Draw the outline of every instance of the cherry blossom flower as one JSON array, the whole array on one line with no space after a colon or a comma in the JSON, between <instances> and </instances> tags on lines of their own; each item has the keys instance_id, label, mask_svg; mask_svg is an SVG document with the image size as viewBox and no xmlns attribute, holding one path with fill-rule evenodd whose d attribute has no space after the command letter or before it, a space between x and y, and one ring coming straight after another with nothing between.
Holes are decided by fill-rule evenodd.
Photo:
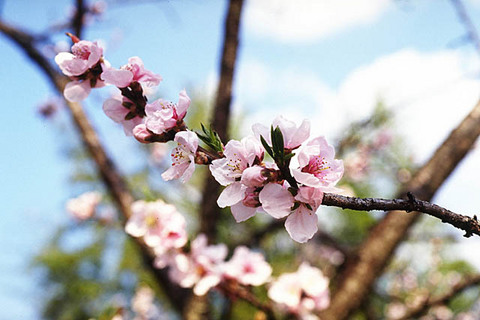
<instances>
[{"instance_id":1,"label":"cherry blossom flower","mask_svg":"<svg viewBox=\"0 0 480 320\"><path fill-rule=\"evenodd\" d=\"M127 87L134 81L138 82L148 87L155 86L159 84L162 79L162 77L144 68L143 61L138 57L132 57L128 59L128 64L124 65L119 69L109 68L103 71L101 75L101 79L105 81L106 84L111 84L121 88Z\"/></svg>"},{"instance_id":2,"label":"cherry blossom flower","mask_svg":"<svg viewBox=\"0 0 480 320\"><path fill-rule=\"evenodd\" d=\"M229 141L225 147L224 153L225 157L221 159L213 160L209 168L215 179L222 185L226 187L220 195L217 201L218 205L223 208L229 206L234 217L237 222L244 221L255 215L260 203L258 199L259 190L255 187L250 187L244 184L240 181L243 173L246 169L262 161L264 154L264 150L260 143L254 138L250 136L244 138L240 141L234 140ZM251 180L246 184L253 185L261 185L260 179L257 175L255 178L256 182Z\"/></svg>"},{"instance_id":3,"label":"cherry blossom flower","mask_svg":"<svg viewBox=\"0 0 480 320\"><path fill-rule=\"evenodd\" d=\"M73 81L66 84L64 91L64 95L67 100L74 102L82 101L88 96L92 88L98 88L104 86L104 82L100 79L100 75L104 69L109 68L109 63L102 58L103 50L98 46L96 42L92 42L84 40L75 42L71 49L72 53L66 52L61 52L56 55L55 60L64 74L70 77Z\"/></svg>"},{"instance_id":4,"label":"cherry blossom flower","mask_svg":"<svg viewBox=\"0 0 480 320\"><path fill-rule=\"evenodd\" d=\"M142 286L136 290L135 294L131 302L132 309L135 313L135 318L132 320L142 320L158 318L159 314L159 309L155 306L154 302L155 296L154 291L150 288L146 286Z\"/></svg>"},{"instance_id":5,"label":"cherry blossom flower","mask_svg":"<svg viewBox=\"0 0 480 320\"><path fill-rule=\"evenodd\" d=\"M318 220L316 212L322 201L323 197L323 193L320 189L303 186L299 188L295 197L288 191L286 187L276 183L268 183L259 194L259 200L262 206L263 210L273 217L279 219L288 216L285 222L285 228L292 239L298 242L303 243L311 239L318 229Z\"/></svg>"},{"instance_id":6,"label":"cherry blossom flower","mask_svg":"<svg viewBox=\"0 0 480 320\"><path fill-rule=\"evenodd\" d=\"M207 239L205 235L201 234L191 243L191 252L188 254L177 254L174 259L174 263L170 264L169 275L172 280L176 282L182 287L194 287L193 292L197 295L204 295L212 288L219 284L222 278L222 265L227 254L227 248L225 244L211 245L207 245Z\"/></svg>"},{"instance_id":7,"label":"cherry blossom flower","mask_svg":"<svg viewBox=\"0 0 480 320\"><path fill-rule=\"evenodd\" d=\"M103 105L103 110L108 117L117 123L122 124L124 131L127 136L133 136L133 130L137 125L141 124L143 120L140 116L134 115L135 111L135 106L133 102L127 98L122 96L117 96L106 100Z\"/></svg>"},{"instance_id":8,"label":"cherry blossom flower","mask_svg":"<svg viewBox=\"0 0 480 320\"><path fill-rule=\"evenodd\" d=\"M319 269L311 266L307 263L302 263L297 272L283 274L273 283L268 292L269 297L274 301L285 307L290 312L304 318L313 312L325 309L330 304L329 292L328 287L329 283L329 279L325 277Z\"/></svg>"},{"instance_id":9,"label":"cherry blossom flower","mask_svg":"<svg viewBox=\"0 0 480 320\"><path fill-rule=\"evenodd\" d=\"M231 259L223 265L224 270L224 274L227 278L234 279L244 285L249 285L258 286L266 283L269 279L272 272L271 266L266 262L264 257L261 253L253 252L244 246L238 246L235 250Z\"/></svg>"},{"instance_id":10,"label":"cherry blossom flower","mask_svg":"<svg viewBox=\"0 0 480 320\"><path fill-rule=\"evenodd\" d=\"M96 44L98 43L84 40L80 40L71 47L72 53L66 52L61 52L56 55L55 61L58 65L63 73L67 76L73 77L82 75L99 62L101 58L103 53L103 49Z\"/></svg>"},{"instance_id":11,"label":"cherry blossom flower","mask_svg":"<svg viewBox=\"0 0 480 320\"><path fill-rule=\"evenodd\" d=\"M85 220L91 218L95 212L96 208L101 200L102 195L98 192L88 192L83 194L76 198L69 200L66 205L66 210L73 215L76 219L81 220Z\"/></svg>"},{"instance_id":12,"label":"cherry blossom flower","mask_svg":"<svg viewBox=\"0 0 480 320\"><path fill-rule=\"evenodd\" d=\"M166 181L180 178L184 182L188 181L191 177L195 169L195 156L198 146L198 136L192 131L187 130L179 132L175 135L174 141L178 143L178 147L174 148L171 155L172 159L172 166L162 174L162 178Z\"/></svg>"},{"instance_id":13,"label":"cherry blossom flower","mask_svg":"<svg viewBox=\"0 0 480 320\"><path fill-rule=\"evenodd\" d=\"M157 254L162 254L171 249L180 248L184 246L187 241L186 224L184 217L176 210L175 206L166 203L161 200L153 202L146 202L141 200L132 203L132 215L129 219L125 227L127 233L135 237L142 237L147 245L154 248Z\"/></svg>"},{"instance_id":14,"label":"cherry blossom flower","mask_svg":"<svg viewBox=\"0 0 480 320\"><path fill-rule=\"evenodd\" d=\"M282 116L279 116L274 119L272 124L273 128L279 127L282 133L284 141L284 148L292 150L297 148L309 137L310 133L310 124L308 120L304 120L301 125L297 128L296 124L292 121L286 119ZM252 129L257 139L260 139L260 136L264 136L263 137L267 143L271 144L270 128L258 123L252 126Z\"/></svg>"},{"instance_id":15,"label":"cherry blossom flower","mask_svg":"<svg viewBox=\"0 0 480 320\"><path fill-rule=\"evenodd\" d=\"M161 134L177 126L184 118L191 101L184 89L180 92L178 104L173 103L162 99L159 99L150 104L147 104L145 108L146 116L146 125L149 130L157 134Z\"/></svg>"},{"instance_id":16,"label":"cherry blossom flower","mask_svg":"<svg viewBox=\"0 0 480 320\"><path fill-rule=\"evenodd\" d=\"M291 171L297 182L301 183L307 186L318 188L325 192L334 192L339 190L333 186L339 181L344 172L343 161L334 159L335 153L334 148L328 144L324 137L317 137L309 142L298 154L298 160L300 167Z\"/></svg>"}]
</instances>

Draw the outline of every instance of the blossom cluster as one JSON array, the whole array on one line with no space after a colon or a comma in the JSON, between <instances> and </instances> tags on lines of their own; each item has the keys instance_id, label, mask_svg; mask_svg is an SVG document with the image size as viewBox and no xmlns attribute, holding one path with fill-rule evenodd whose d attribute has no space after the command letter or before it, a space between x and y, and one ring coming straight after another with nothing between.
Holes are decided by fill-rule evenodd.
<instances>
[{"instance_id":1,"label":"blossom cluster","mask_svg":"<svg viewBox=\"0 0 480 320\"><path fill-rule=\"evenodd\" d=\"M310 124L306 119L299 127L293 122L280 116L276 118L270 128L260 124L253 125L253 134L240 140L230 140L224 145L213 131L204 130L205 136L189 130L183 121L191 102L185 90L180 91L178 103L173 103L163 99L158 99L149 104L144 92L145 88L155 86L162 82L162 77L146 69L138 56L130 58L127 64L115 70L102 56L103 51L94 43L71 36L74 42L72 53L60 52L55 59L63 72L74 80L65 87L65 95L67 99L77 101L85 98L91 88L106 85L115 85L122 95L106 100L103 106L106 115L116 122L122 124L127 135L134 135L137 140L143 143L174 141L178 143L171 154L173 166L161 175L164 180L180 179L185 183L192 175L196 164L209 164L210 171L219 184L225 187L217 202L220 207L230 207L234 218L238 222L244 221L254 216L257 212L263 212L277 219L286 218L285 225L287 231L293 240L303 243L311 239L318 229L316 212L322 201L324 192L334 192L338 190L335 186L343 175L343 161L335 159L335 149L322 137L316 137L306 142L310 134ZM208 151L199 146L199 138L212 150ZM273 161L265 161L267 152ZM291 166L292 159L296 160L297 166ZM301 147L296 158L294 151Z\"/></svg>"}]
</instances>

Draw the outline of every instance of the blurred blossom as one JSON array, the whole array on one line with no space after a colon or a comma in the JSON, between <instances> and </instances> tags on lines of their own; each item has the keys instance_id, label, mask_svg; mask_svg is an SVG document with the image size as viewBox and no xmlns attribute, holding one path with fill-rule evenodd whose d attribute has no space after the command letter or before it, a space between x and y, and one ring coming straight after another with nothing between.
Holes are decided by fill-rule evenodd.
<instances>
[{"instance_id":1,"label":"blurred blossom","mask_svg":"<svg viewBox=\"0 0 480 320\"><path fill-rule=\"evenodd\" d=\"M312 312L325 309L330 303L328 284L329 286L329 279L318 269L309 265L308 263L302 263L297 272L291 273L286 273L279 276L272 284L268 291L268 295L271 299L287 309L290 312L297 315L302 318L308 317Z\"/></svg>"},{"instance_id":2,"label":"blurred blossom","mask_svg":"<svg viewBox=\"0 0 480 320\"><path fill-rule=\"evenodd\" d=\"M403 317L403 316L407 310L406 306L403 304L399 302L394 302L387 305L385 314L387 318L396 319Z\"/></svg>"},{"instance_id":3,"label":"blurred blossom","mask_svg":"<svg viewBox=\"0 0 480 320\"><path fill-rule=\"evenodd\" d=\"M341 252L330 246L324 245L319 245L318 247L317 254L322 258L326 260L331 264L335 266L337 266L343 263L345 258L343 254Z\"/></svg>"},{"instance_id":4,"label":"blurred blossom","mask_svg":"<svg viewBox=\"0 0 480 320\"><path fill-rule=\"evenodd\" d=\"M97 206L101 200L102 196L99 192L88 192L83 194L76 198L69 200L66 205L66 210L74 217L79 220L85 220L91 218L95 212Z\"/></svg>"},{"instance_id":5,"label":"blurred blossom","mask_svg":"<svg viewBox=\"0 0 480 320\"><path fill-rule=\"evenodd\" d=\"M165 157L169 152L169 149L166 143L153 143L151 148L150 151L150 158L156 166L162 163Z\"/></svg>"},{"instance_id":6,"label":"blurred blossom","mask_svg":"<svg viewBox=\"0 0 480 320\"><path fill-rule=\"evenodd\" d=\"M431 312L434 316L436 320L448 320L453 319L453 313L448 307L444 306L440 306L432 308Z\"/></svg>"},{"instance_id":7,"label":"blurred blossom","mask_svg":"<svg viewBox=\"0 0 480 320\"><path fill-rule=\"evenodd\" d=\"M265 260L264 256L260 253L250 251L247 247L241 246L236 248L232 257L228 262L223 265L224 273L226 277L237 280L240 284L258 286L267 282L272 272L272 268Z\"/></svg>"},{"instance_id":8,"label":"blurred blossom","mask_svg":"<svg viewBox=\"0 0 480 320\"><path fill-rule=\"evenodd\" d=\"M175 256L174 263L170 265L169 274L170 278L182 287L194 287L193 291L197 295L204 295L212 288L219 284L221 280L222 270L222 264L227 254L227 248L225 244L212 245L208 245L206 235L200 234L191 244L191 252L188 254L179 254Z\"/></svg>"},{"instance_id":9,"label":"blurred blossom","mask_svg":"<svg viewBox=\"0 0 480 320\"><path fill-rule=\"evenodd\" d=\"M152 289L146 286L141 286L136 292L132 300L132 309L136 314L134 320L158 319L156 318L159 314L159 310L154 304L155 295Z\"/></svg>"},{"instance_id":10,"label":"blurred blossom","mask_svg":"<svg viewBox=\"0 0 480 320\"><path fill-rule=\"evenodd\" d=\"M378 150L378 149L382 149L386 147L392 142L393 136L392 132L391 131L387 129L383 129L376 135L372 144L372 147Z\"/></svg>"},{"instance_id":11,"label":"blurred blossom","mask_svg":"<svg viewBox=\"0 0 480 320\"><path fill-rule=\"evenodd\" d=\"M397 178L400 183L406 183L410 180L412 176L411 172L407 169L406 168L402 168L398 170L397 174Z\"/></svg>"},{"instance_id":12,"label":"blurred blossom","mask_svg":"<svg viewBox=\"0 0 480 320\"><path fill-rule=\"evenodd\" d=\"M365 179L368 174L369 165L370 161L370 157L367 153L363 152L355 152L350 154L344 159L345 167L345 174L352 180L357 182Z\"/></svg>"}]
</instances>

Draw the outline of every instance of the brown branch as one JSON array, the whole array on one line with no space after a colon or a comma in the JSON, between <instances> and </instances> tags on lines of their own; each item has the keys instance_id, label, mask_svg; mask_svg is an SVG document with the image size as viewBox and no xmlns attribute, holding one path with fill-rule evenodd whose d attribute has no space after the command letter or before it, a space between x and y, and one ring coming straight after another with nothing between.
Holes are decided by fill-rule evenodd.
<instances>
[{"instance_id":1,"label":"brown branch","mask_svg":"<svg viewBox=\"0 0 480 320\"><path fill-rule=\"evenodd\" d=\"M449 291L440 296L436 297L430 297L424 300L424 302L418 305L407 310L405 314L397 320L404 320L418 318L422 315L426 313L430 308L437 306L446 304L457 295L473 286L476 286L480 284L480 275L476 275L465 279L452 287Z\"/></svg>"},{"instance_id":2,"label":"brown branch","mask_svg":"<svg viewBox=\"0 0 480 320\"><path fill-rule=\"evenodd\" d=\"M80 104L66 101L72 116L74 122L81 136L83 142L95 163L100 177L111 195L112 199L118 210L124 224L131 214L131 205L133 198L126 185L125 181L116 168L116 166L106 153L97 136L95 131L90 124ZM34 45L33 38L30 34L8 25L0 20L0 31L4 34L23 50L30 58L35 65L37 65L61 95L68 79L68 78L60 74L42 54L37 49ZM133 239L138 246L145 264L155 276L160 286L162 286L167 295L170 299L171 304L178 310L182 310L187 297L191 291L179 287L170 281L165 270L159 270L153 266L154 254L138 237Z\"/></svg>"},{"instance_id":3,"label":"brown branch","mask_svg":"<svg viewBox=\"0 0 480 320\"><path fill-rule=\"evenodd\" d=\"M407 193L409 199L392 199L370 198L362 198L350 197L327 193L325 193L322 201L322 205L339 207L343 209L349 209L361 211L381 210L383 211L400 210L408 212L414 211L424 213L436 217L444 222L452 225L457 228L465 231L465 237L469 237L475 234L480 236L480 226L476 216L471 217L455 213L438 205L425 201L416 199L411 193Z\"/></svg>"},{"instance_id":4,"label":"brown branch","mask_svg":"<svg viewBox=\"0 0 480 320\"><path fill-rule=\"evenodd\" d=\"M225 22L225 30L221 63L220 76L213 116L212 126L223 141L227 141L228 121L229 123L232 95L232 86L238 47L240 22L243 4L243 0L230 0L228 10ZM212 176L208 175L204 183L200 217L200 232L204 233L208 237L209 241L214 241L216 237L217 218L220 212L216 202L220 188L218 184Z\"/></svg>"},{"instance_id":5,"label":"brown branch","mask_svg":"<svg viewBox=\"0 0 480 320\"><path fill-rule=\"evenodd\" d=\"M71 25L74 35L81 39L82 39L82 37L84 21L85 14L87 13L88 9L83 0L75 0L76 5L75 6L75 13L73 17L72 18Z\"/></svg>"},{"instance_id":6,"label":"brown branch","mask_svg":"<svg viewBox=\"0 0 480 320\"><path fill-rule=\"evenodd\" d=\"M370 292L374 283L392 256L394 251L404 238L408 230L417 221L419 213L399 214L395 211L390 211L385 216L371 231L358 250L355 261L350 264L338 277L341 281L333 294L330 306L321 314L321 318L325 320L336 319L334 320L346 319L353 311L359 307ZM427 201L431 199L450 174L458 165L472 147L480 133L480 102L473 109L439 147L427 163L419 169L410 182L406 185L404 190L409 190L421 199ZM399 195L400 199L405 191Z\"/></svg>"}]
</instances>

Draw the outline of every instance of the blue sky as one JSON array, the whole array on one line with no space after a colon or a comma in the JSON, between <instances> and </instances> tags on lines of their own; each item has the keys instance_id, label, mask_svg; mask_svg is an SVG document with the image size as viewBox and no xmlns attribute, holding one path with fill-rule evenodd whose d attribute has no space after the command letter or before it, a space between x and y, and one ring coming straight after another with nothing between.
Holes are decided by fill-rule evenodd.
<instances>
[{"instance_id":1,"label":"blue sky","mask_svg":"<svg viewBox=\"0 0 480 320\"><path fill-rule=\"evenodd\" d=\"M379 96L397 111L399 131L407 138L418 162L427 158L434 148L475 103L479 92L479 58L470 45L451 46L464 35L464 28L459 22L450 2L445 0L415 1L359 0L327 1L295 1L295 8L283 0L249 0L244 12L238 66L235 83L234 112L245 114L248 127L256 120L266 124L280 112L299 120L308 116L315 124L314 133L334 137L347 121L366 116ZM34 283L34 278L27 269L30 257L40 249L56 226L69 219L63 210L66 199L79 193L69 188L67 179L71 167L62 154L56 130L36 114L36 106L50 95L51 91L42 74L4 37L0 35L0 91L2 95L4 124L1 128L0 191L4 204L0 226L0 305L4 306L0 312L0 319L37 319L35 297L39 290ZM171 1L148 2L139 6L131 4L116 5L110 1L104 19L87 30L85 37L90 40L102 39L106 47L105 56L115 67L124 64L130 56L139 55L147 67L163 76L161 88L167 99L176 100L180 89L193 87L211 95L216 80L226 2L218 0L200 1ZM53 21L61 21L72 1L50 1L4 0L2 14L4 20L31 30L42 31ZM477 211L470 199L476 199L476 190L480 189L478 169L479 152L475 151L461 165L437 197L437 202L459 212L470 213ZM103 90L86 101L85 108L104 140L117 142L108 148L111 153L118 155L130 140L101 111L101 99L109 90ZM476 26L480 28L480 1L464 1ZM470 240L464 247L478 245L478 241Z\"/></svg>"}]
</instances>

